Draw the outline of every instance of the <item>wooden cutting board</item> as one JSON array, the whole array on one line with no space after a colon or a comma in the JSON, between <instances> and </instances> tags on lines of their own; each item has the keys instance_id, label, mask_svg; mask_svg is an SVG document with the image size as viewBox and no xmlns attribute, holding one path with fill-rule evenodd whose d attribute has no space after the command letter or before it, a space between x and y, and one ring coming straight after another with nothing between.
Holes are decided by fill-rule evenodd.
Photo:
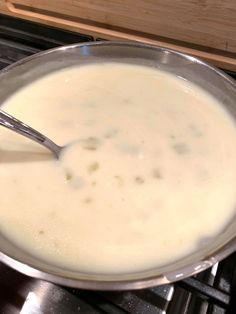
<instances>
[{"instance_id":1,"label":"wooden cutting board","mask_svg":"<svg viewBox=\"0 0 236 314\"><path fill-rule=\"evenodd\" d=\"M170 48L199 57L217 66L231 70L236 71L236 0L125 0L127 1L117 0L110 1L104 0L0 0L0 12L25 19L42 23L86 34L91 35L95 38L99 38L113 40L129 40L148 43L163 47Z\"/></svg>"}]
</instances>

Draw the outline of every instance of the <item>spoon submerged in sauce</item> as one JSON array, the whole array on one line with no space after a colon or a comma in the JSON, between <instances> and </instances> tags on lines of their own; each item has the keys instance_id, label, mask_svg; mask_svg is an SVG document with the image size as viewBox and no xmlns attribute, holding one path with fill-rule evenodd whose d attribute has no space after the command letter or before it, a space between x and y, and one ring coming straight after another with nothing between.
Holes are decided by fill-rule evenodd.
<instances>
[{"instance_id":1,"label":"spoon submerged in sauce","mask_svg":"<svg viewBox=\"0 0 236 314\"><path fill-rule=\"evenodd\" d=\"M26 124L12 116L4 111L0 110L0 125L5 127L32 140L42 145L51 151L56 158L59 159L59 157L62 151L66 146L60 146L55 143L51 140L42 134Z\"/></svg>"}]
</instances>

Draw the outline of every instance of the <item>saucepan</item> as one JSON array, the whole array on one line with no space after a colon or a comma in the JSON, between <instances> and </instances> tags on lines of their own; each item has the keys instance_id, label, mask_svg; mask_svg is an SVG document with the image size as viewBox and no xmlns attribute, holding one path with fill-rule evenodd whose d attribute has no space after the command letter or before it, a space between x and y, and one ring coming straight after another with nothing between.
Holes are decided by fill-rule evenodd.
<instances>
[{"instance_id":1,"label":"saucepan","mask_svg":"<svg viewBox=\"0 0 236 314\"><path fill-rule=\"evenodd\" d=\"M137 43L119 42L92 42L61 47L43 52L22 60L4 69L0 75L0 104L17 90L31 82L51 72L70 66L103 61L114 61L153 66L181 77L198 85L210 93L221 102L236 121L236 85L234 81L221 71L193 57L167 49ZM117 275L95 274L81 272L59 267L37 258L21 249L0 233L0 261L17 270L27 275L67 286L87 289L110 290L138 289L173 282L195 274L202 271L223 259L236 250L236 214L229 223L214 238L202 239L201 244L194 252L172 263L156 268L145 271Z\"/></svg>"}]
</instances>

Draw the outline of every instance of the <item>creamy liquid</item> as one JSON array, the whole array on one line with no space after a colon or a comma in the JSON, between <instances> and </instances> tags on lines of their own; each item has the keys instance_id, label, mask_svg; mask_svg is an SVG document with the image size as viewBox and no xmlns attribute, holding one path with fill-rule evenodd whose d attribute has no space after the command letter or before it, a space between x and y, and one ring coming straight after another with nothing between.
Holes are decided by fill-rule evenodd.
<instances>
[{"instance_id":1,"label":"creamy liquid","mask_svg":"<svg viewBox=\"0 0 236 314\"><path fill-rule=\"evenodd\" d=\"M89 272L118 273L149 269L175 260L196 250L202 239L216 235L232 217L236 201L235 189L236 179L236 128L230 117L216 100L199 88L181 79L155 69L132 65L105 63L66 69L49 75L29 85L16 93L4 103L4 109L43 133L60 145L71 144L58 162L44 148L4 128L0 128L0 182L1 188L0 209L0 228L5 235L24 249L39 257L57 265Z\"/></svg>"}]
</instances>

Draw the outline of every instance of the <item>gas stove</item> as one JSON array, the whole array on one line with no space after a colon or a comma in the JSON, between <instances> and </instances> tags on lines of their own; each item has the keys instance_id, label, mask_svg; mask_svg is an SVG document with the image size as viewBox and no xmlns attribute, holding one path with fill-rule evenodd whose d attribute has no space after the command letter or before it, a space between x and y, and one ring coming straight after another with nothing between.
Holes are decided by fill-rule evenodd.
<instances>
[{"instance_id":1,"label":"gas stove","mask_svg":"<svg viewBox=\"0 0 236 314\"><path fill-rule=\"evenodd\" d=\"M49 314L69 314L76 313L89 314L102 313L119 314L123 313L142 314L232 314L236 313L236 252L213 267L193 277L185 279L174 284L170 284L142 290L106 292L81 290L64 287L40 280L28 277L0 263L0 314ZM81 42L94 41L92 37L85 34L79 34L18 19L0 15L0 70L5 67L23 58L44 50L59 46ZM236 79L236 73L226 71L230 75Z\"/></svg>"}]
</instances>

